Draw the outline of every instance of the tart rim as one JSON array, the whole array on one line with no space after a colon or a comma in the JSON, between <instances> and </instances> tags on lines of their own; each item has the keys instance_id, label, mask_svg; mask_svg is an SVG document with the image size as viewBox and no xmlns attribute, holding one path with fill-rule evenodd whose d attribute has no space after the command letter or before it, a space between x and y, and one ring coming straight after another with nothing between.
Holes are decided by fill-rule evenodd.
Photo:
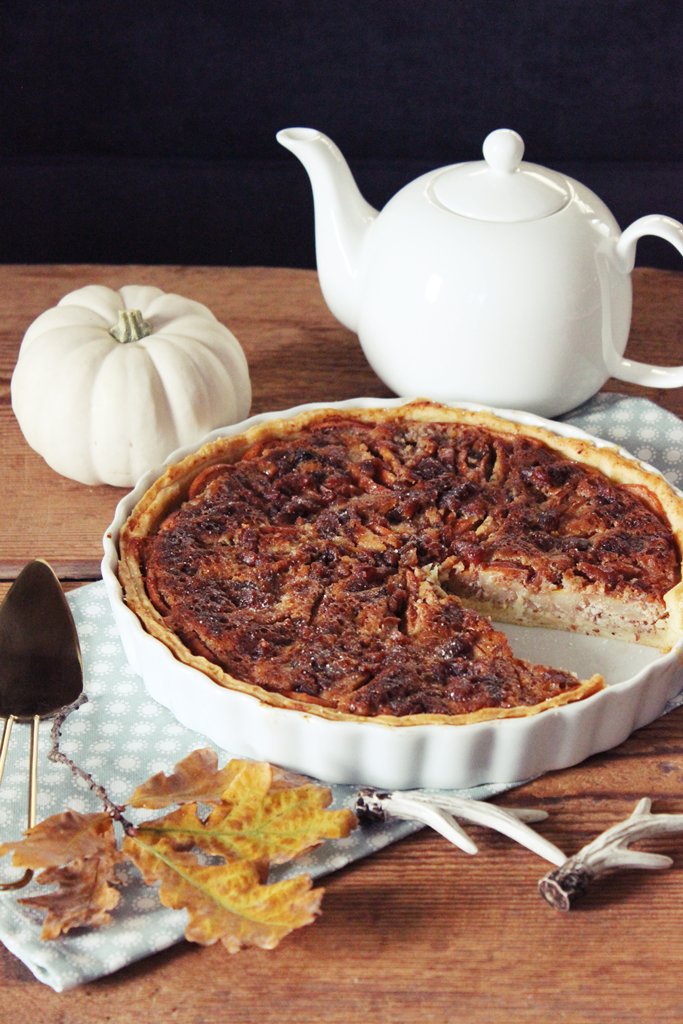
<instances>
[{"instance_id":1,"label":"tart rim","mask_svg":"<svg viewBox=\"0 0 683 1024\"><path fill-rule=\"evenodd\" d=\"M301 712L334 721L383 724L398 727L425 725L463 725L500 719L523 718L587 698L605 686L600 674L580 682L576 688L535 705L521 705L511 708L486 708L458 715L422 714L399 716L384 715L368 716L349 714L305 700L301 695L288 697L235 678L213 662L188 650L177 635L165 626L164 619L148 598L138 556L141 540L154 531L163 519L186 499L191 484L197 474L211 465L237 461L251 445L271 438L286 439L317 423L340 418L376 424L389 421L456 422L491 430L502 435L532 437L577 462L599 469L614 483L648 488L655 496L665 514L681 552L683 533L683 497L657 472L607 442L598 444L586 438L563 436L539 425L520 423L484 409L476 410L419 399L407 402L366 407L346 407L346 403L306 409L292 416L271 416L244 431L209 441L177 463L170 464L142 495L120 531L118 568L126 605L134 611L146 632L162 642L180 662L198 670L222 687L249 695L269 706ZM670 648L683 634L683 579L663 596L669 617L666 639Z\"/></svg>"}]
</instances>

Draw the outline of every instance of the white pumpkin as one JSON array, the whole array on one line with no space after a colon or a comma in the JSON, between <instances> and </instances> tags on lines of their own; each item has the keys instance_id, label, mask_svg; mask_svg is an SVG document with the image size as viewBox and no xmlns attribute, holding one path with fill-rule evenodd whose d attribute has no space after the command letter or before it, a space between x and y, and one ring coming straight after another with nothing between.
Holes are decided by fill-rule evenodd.
<instances>
[{"instance_id":1,"label":"white pumpkin","mask_svg":"<svg viewBox=\"0 0 683 1024\"><path fill-rule=\"evenodd\" d=\"M210 430L246 418L252 401L248 367L242 348L232 333L201 303L148 286L125 286L118 291L96 284L72 291L34 321L25 334L11 384L12 406L27 442L60 474L90 485L102 483L130 487L146 471L162 462L175 449L195 442Z\"/></svg>"}]
</instances>

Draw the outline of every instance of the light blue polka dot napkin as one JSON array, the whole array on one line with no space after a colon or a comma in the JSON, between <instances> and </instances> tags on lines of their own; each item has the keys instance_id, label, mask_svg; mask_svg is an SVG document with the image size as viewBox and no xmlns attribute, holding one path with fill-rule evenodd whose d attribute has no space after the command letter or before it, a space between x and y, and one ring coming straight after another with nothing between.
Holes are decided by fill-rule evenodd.
<instances>
[{"instance_id":1,"label":"light blue polka dot napkin","mask_svg":"<svg viewBox=\"0 0 683 1024\"><path fill-rule=\"evenodd\" d=\"M204 737L180 725L169 711L148 697L141 679L127 665L102 582L73 591L68 595L80 637L88 702L66 720L60 748L105 787L113 800L122 802L131 796L136 786L158 771L168 771L192 750L210 745ZM102 976L183 939L187 913L161 907L154 889L145 885L135 867L125 865L121 872L127 877L119 906L112 913L112 924L102 929L78 929L55 941L39 942L43 913L17 903L17 897L45 891L34 882L20 892L0 892L0 941L29 967L36 977L59 992ZM683 479L683 422L647 401L603 393L563 419L623 447L658 468L674 486ZM359 829L346 839L326 843L311 854L272 872L270 881L305 872L316 878L368 855L416 830L419 825L395 821ZM40 731L37 808L39 820L70 807L83 813L102 809L93 793L65 767L48 762L50 722L44 722ZM26 823L29 726L15 725L0 793L0 840L19 839ZM333 785L334 807L353 806L357 792L355 787ZM511 787L503 785L479 787L459 794L484 799ZM0 860L0 881L11 880L19 876L8 855ZM158 815L160 811L127 811L134 823ZM218 749L220 766L230 760L231 753Z\"/></svg>"}]
</instances>

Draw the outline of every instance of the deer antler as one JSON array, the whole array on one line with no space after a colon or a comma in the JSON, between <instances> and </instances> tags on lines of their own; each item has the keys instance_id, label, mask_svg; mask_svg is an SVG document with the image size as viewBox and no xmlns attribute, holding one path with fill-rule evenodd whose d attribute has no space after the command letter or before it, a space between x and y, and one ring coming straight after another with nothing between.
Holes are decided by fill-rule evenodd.
<instances>
[{"instance_id":1,"label":"deer antler","mask_svg":"<svg viewBox=\"0 0 683 1024\"><path fill-rule=\"evenodd\" d=\"M354 811L362 823L380 822L390 817L419 821L431 827L465 852L475 854L478 848L454 819L455 816L495 829L522 844L553 864L560 865L566 861L566 855L558 848L527 826L524 821L535 822L545 820L548 816L546 812L539 810L505 809L485 802L443 794L425 794L418 791L402 792L378 792L371 789L360 789Z\"/></svg>"},{"instance_id":2,"label":"deer antler","mask_svg":"<svg viewBox=\"0 0 683 1024\"><path fill-rule=\"evenodd\" d=\"M590 883L601 876L622 869L635 869L656 870L670 867L673 862L671 857L627 849L629 844L637 840L661 834L683 832L683 814L651 814L651 799L642 798L629 818L608 829L540 881L539 888L541 895L556 909L569 910L574 900L585 891Z\"/></svg>"}]
</instances>

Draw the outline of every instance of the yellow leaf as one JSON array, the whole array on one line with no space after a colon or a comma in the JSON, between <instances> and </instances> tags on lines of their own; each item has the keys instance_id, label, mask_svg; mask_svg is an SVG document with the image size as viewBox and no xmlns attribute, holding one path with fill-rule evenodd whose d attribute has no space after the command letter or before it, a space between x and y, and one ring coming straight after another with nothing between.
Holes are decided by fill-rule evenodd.
<instances>
[{"instance_id":1,"label":"yellow leaf","mask_svg":"<svg viewBox=\"0 0 683 1024\"><path fill-rule=\"evenodd\" d=\"M191 941L208 944L221 940L232 953L247 945L273 948L289 931L312 922L319 909L323 889L313 890L310 878L304 875L271 885L263 885L270 863L285 863L328 838L346 837L358 822L350 810L330 811L331 790L305 782L301 777L290 776L265 763L233 761L222 771L230 778L220 800L204 823L197 814L197 803L188 803L163 817L140 825L135 836L127 836L122 849L140 868L148 884L161 880L160 899L167 907L186 908L191 915L185 936ZM196 847L226 858L226 864L203 866L190 851ZM180 787L157 779L154 785L178 796ZM207 803L205 791L196 793L198 802ZM185 796L191 787L183 786ZM215 773L215 761L209 767Z\"/></svg>"},{"instance_id":2,"label":"yellow leaf","mask_svg":"<svg viewBox=\"0 0 683 1024\"><path fill-rule=\"evenodd\" d=\"M24 833L25 839L0 845L0 857L14 849L13 866L35 869L61 867L79 858L95 857L116 850L115 836L111 817L106 813L83 814L70 809L63 813L49 817Z\"/></svg>"},{"instance_id":3,"label":"yellow leaf","mask_svg":"<svg viewBox=\"0 0 683 1024\"><path fill-rule=\"evenodd\" d=\"M241 766L224 793L222 802L215 807L204 823L196 814L196 804L186 805L162 818L142 824L139 829L149 838L173 835L175 848L189 850L195 845L210 853L247 860L259 864L283 864L312 849L328 838L345 838L357 825L357 819L350 810L327 811L332 799L330 789L309 784L288 788L272 789L273 771L271 765L254 762L238 762Z\"/></svg>"},{"instance_id":4,"label":"yellow leaf","mask_svg":"<svg viewBox=\"0 0 683 1024\"><path fill-rule=\"evenodd\" d=\"M220 939L229 951L233 953L248 945L272 950L288 932L313 922L318 912L324 889L311 889L311 878L304 875L271 885L261 886L256 866L246 861L236 861L214 866L201 866L192 854L175 849L171 837L155 837L149 843L147 833L141 831L138 835L124 839L123 849L140 869L147 884L161 881L159 895L163 905L176 909L186 908L191 917L185 933L187 940L205 945L212 944Z\"/></svg>"}]
</instances>

